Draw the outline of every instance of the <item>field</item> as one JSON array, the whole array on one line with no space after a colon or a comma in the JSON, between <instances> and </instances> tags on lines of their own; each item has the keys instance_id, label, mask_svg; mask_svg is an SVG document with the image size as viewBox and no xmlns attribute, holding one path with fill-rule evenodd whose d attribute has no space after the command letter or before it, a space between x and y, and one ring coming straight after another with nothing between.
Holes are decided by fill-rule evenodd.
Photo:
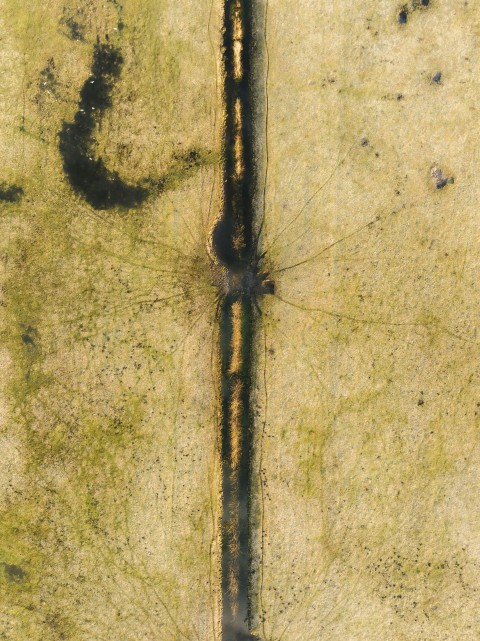
<instances>
[{"instance_id":1,"label":"field","mask_svg":"<svg viewBox=\"0 0 480 641\"><path fill-rule=\"evenodd\" d=\"M480 314L477 140L478 9L471 5L411 0L411 4L264 0L255 4L253 132L255 169L259 182L254 214L263 268L275 283L275 293L257 297L252 361L251 626L262 641L476 641L479 637L478 608L480 547L478 422L480 410L478 320ZM223 205L222 3L145 0L18 3L1 0L0 195L2 268L0 450L0 639L11 641L220 641L222 625L220 520L221 516L219 292L212 277L210 235Z\"/></svg>"}]
</instances>

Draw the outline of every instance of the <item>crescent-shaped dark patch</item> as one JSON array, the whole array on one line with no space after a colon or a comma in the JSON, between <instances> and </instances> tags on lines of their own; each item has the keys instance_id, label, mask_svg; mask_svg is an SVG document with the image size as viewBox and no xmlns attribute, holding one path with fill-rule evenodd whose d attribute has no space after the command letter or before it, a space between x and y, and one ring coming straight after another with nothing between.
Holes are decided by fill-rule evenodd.
<instances>
[{"instance_id":1,"label":"crescent-shaped dark patch","mask_svg":"<svg viewBox=\"0 0 480 641\"><path fill-rule=\"evenodd\" d=\"M120 50L109 44L96 43L94 51L91 73L80 91L80 99L73 123L64 122L59 135L59 148L63 161L63 169L73 189L78 193L95 209L129 208L141 205L149 195L146 181L141 184L127 184L117 172L108 170L102 158L94 156L95 139L93 135L97 123L112 103L111 95L116 81L120 76L123 60Z\"/></svg>"}]
</instances>

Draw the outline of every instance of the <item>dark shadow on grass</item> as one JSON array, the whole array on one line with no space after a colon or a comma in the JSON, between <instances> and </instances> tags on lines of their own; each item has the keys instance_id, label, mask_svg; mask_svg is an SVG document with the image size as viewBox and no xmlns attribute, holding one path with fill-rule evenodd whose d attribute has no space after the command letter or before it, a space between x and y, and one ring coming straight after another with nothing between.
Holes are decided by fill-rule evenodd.
<instances>
[{"instance_id":1,"label":"dark shadow on grass","mask_svg":"<svg viewBox=\"0 0 480 641\"><path fill-rule=\"evenodd\" d=\"M112 106L112 93L116 82L120 76L123 63L123 57L119 49L108 43L97 43L94 48L93 60L90 75L82 86L78 108L73 122L64 122L59 133L59 148L63 161L64 172L73 190L95 209L132 208L142 205L151 194L157 194L175 187L203 166L216 162L215 154L198 150L192 150L174 157L166 171L158 178L145 178L134 184L127 182L115 171L108 169L103 159L95 155L96 141L94 133L106 110Z\"/></svg>"}]
</instances>

